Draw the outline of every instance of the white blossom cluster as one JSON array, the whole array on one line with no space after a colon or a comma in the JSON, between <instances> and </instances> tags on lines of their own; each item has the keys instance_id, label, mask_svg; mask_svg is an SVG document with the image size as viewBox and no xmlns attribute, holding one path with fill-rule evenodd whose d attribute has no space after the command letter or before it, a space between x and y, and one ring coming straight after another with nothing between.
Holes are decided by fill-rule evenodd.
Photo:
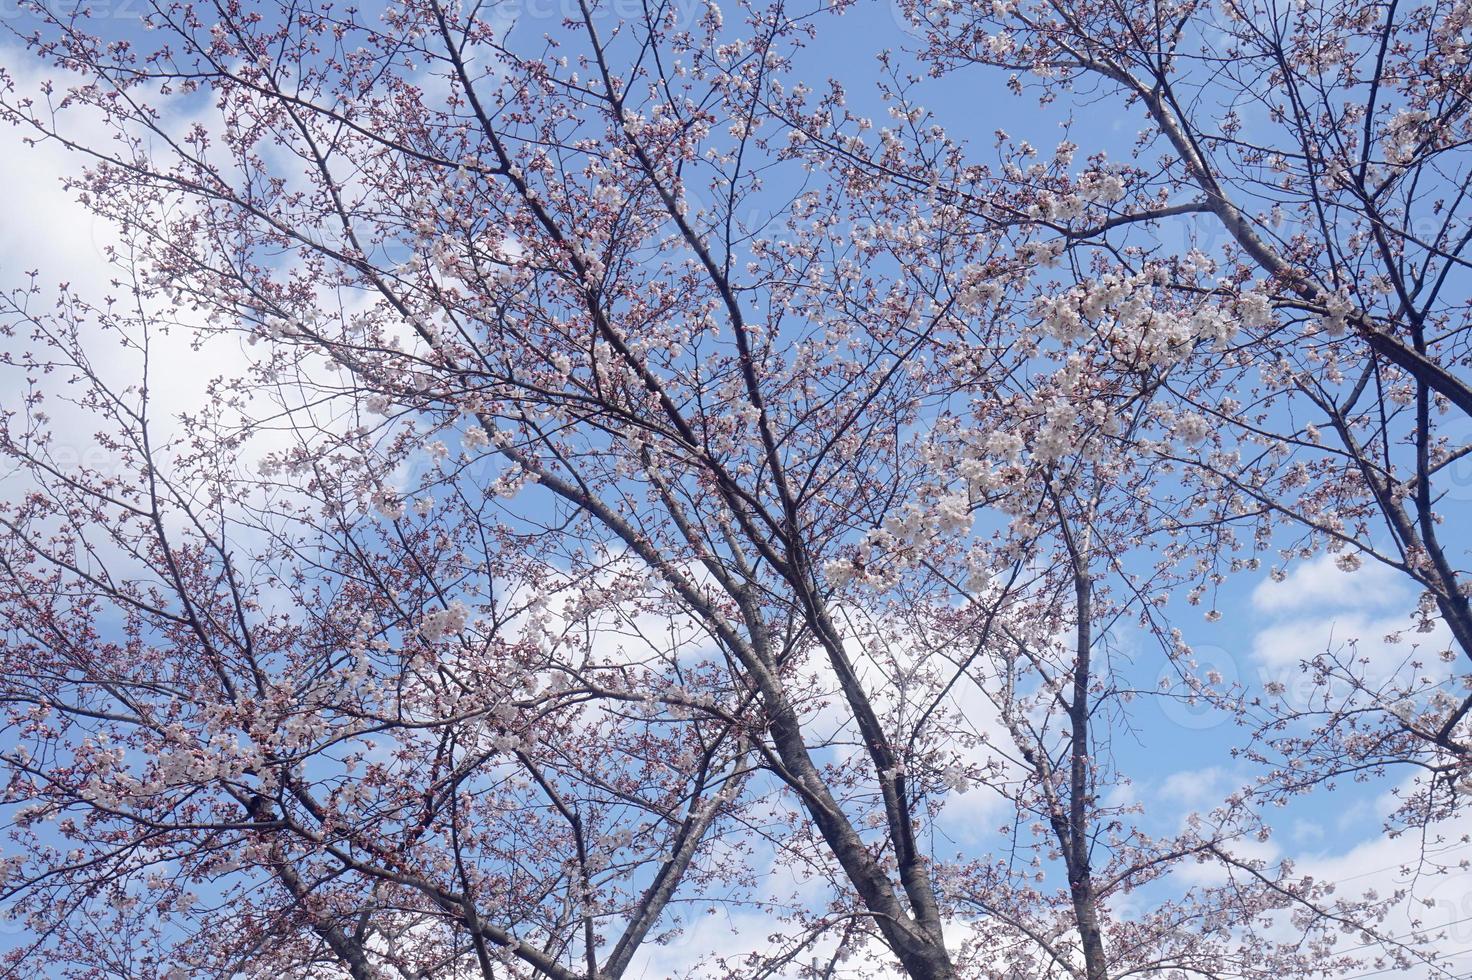
<instances>
[{"instance_id":1,"label":"white blossom cluster","mask_svg":"<svg viewBox=\"0 0 1472 980\"><path fill-rule=\"evenodd\" d=\"M1401 110L1396 113L1386 125L1382 144L1386 161L1392 164L1403 166L1411 161L1426 138L1427 134L1426 130L1429 116L1425 110Z\"/></svg>"},{"instance_id":2,"label":"white blossom cluster","mask_svg":"<svg viewBox=\"0 0 1472 980\"><path fill-rule=\"evenodd\" d=\"M829 583L840 588L855 581L878 588L893 586L902 571L938 537L963 533L970 530L972 522L970 501L965 495L955 494L941 497L931 508L912 503L887 516L880 526L869 530L859 544L856 560L836 559L825 564L824 573Z\"/></svg>"},{"instance_id":3,"label":"white blossom cluster","mask_svg":"<svg viewBox=\"0 0 1472 980\"><path fill-rule=\"evenodd\" d=\"M429 643L438 643L446 638L455 636L463 631L468 621L468 610L461 602L455 601L443 608L427 612L421 617L420 633Z\"/></svg>"},{"instance_id":4,"label":"white blossom cluster","mask_svg":"<svg viewBox=\"0 0 1472 980\"><path fill-rule=\"evenodd\" d=\"M1123 361L1165 367L1178 363L1202 343L1221 349L1232 341L1241 326L1261 326L1272 322L1272 305L1258 290L1244 293L1228 307L1211 301L1186 311L1163 303L1159 289L1169 281L1167 271L1159 267L1131 275L1113 273L1079 283L1058 295L1039 297L1035 307L1042 333L1063 344L1076 345L1097 337L1107 350Z\"/></svg>"}]
</instances>

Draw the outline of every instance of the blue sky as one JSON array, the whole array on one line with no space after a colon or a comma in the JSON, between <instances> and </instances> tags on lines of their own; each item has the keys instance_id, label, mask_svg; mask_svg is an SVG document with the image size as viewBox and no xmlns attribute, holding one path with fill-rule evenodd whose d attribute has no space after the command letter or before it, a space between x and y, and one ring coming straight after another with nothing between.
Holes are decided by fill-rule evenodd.
<instances>
[{"instance_id":1,"label":"blue sky","mask_svg":"<svg viewBox=\"0 0 1472 980\"><path fill-rule=\"evenodd\" d=\"M1271 583L1265 574L1234 576L1219 594L1220 623L1205 622L1202 608L1177 601L1170 612L1206 662L1249 685L1296 676L1296 661L1329 645L1356 639L1379 659L1399 656L1380 637L1403 624L1416 599L1405 586L1372 567L1349 576L1318 559L1295 567L1285 583ZM30 268L100 297L110 276L101 252L114 232L70 200L57 184L58 174L75 171L76 161L52 149L24 150L9 129L0 131L0 155L8 175L0 194L8 219L0 227L0 286L12 287ZM1252 769L1228 756L1243 734L1223 717L1151 699L1134 705L1135 736L1124 735L1114 744L1121 768L1136 780L1135 792L1150 805L1152 829L1166 831L1190 809L1208 809L1237 784L1251 778ZM1416 840L1385 840L1379 830L1386 792L1405 774L1393 772L1381 780L1313 795L1274 815L1277 836L1263 856L1283 856L1351 887L1392 886L1400 880L1394 867L1415 853ZM947 79L920 81L917 91L953 135L967 137L986 155L998 128L1048 149L1064 135L1065 103L1042 111L1031 97L1008 94L1001 74L977 69ZM883 115L872 85L876 49L914 46L892 1L860 2L844 16L824 23L821 39L799 58L797 72L813 85L832 75L846 82L855 111ZM165 370L179 381L163 394L166 409L183 411L203 396L203 379L240 368L244 354L227 344L213 343L196 352L181 340L165 352ZM1459 971L1472 968L1472 902L1472 883L1455 880L1420 883L1421 894L1433 903L1422 915L1427 924L1450 926L1447 950ZM1085 154L1101 149L1124 157L1141 121L1106 100L1075 108L1068 135ZM1165 668L1160 652L1123 633L1114 639L1122 655L1135 658L1125 673L1142 687L1152 686ZM523 30L555 30L562 0L531 0ZM93 5L126 31L136 15L136 0L111 0ZM724 938L724 924L711 933L692 932L668 957L704 951ZM0 39L0 60L28 84L36 79L11 39ZM0 0L0 18L13 27L23 21L13 0ZM982 805L961 808L968 821L992 818ZM651 977L670 960L650 962ZM1391 932L1406 933L1410 926L1391 924Z\"/></svg>"}]
</instances>

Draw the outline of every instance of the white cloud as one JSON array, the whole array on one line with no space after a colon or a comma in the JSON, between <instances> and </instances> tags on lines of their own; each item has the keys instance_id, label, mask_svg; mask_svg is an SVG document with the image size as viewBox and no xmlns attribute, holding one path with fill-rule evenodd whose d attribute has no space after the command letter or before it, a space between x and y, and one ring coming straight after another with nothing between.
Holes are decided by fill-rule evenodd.
<instances>
[{"instance_id":1,"label":"white cloud","mask_svg":"<svg viewBox=\"0 0 1472 980\"><path fill-rule=\"evenodd\" d=\"M1366 562L1358 571L1346 572L1337 567L1332 555L1324 555L1295 566L1281 583L1266 578L1254 589L1251 598L1253 607L1261 612L1282 613L1304 610L1343 609L1379 609L1405 601L1408 591L1399 572L1378 562Z\"/></svg>"},{"instance_id":2,"label":"white cloud","mask_svg":"<svg viewBox=\"0 0 1472 980\"><path fill-rule=\"evenodd\" d=\"M1431 840L1414 833L1394 837L1381 833L1382 821L1399 801L1388 792L1357 812L1356 826L1362 837L1344 850L1306 855L1295 864L1297 872L1337 883L1336 896L1346 898L1372 890L1383 897L1403 893L1403 899L1379 929L1379 935L1421 942L1446 956L1439 969L1419 967L1396 975L1409 980L1466 976L1472 968L1472 875L1463 863L1472 859L1472 813L1466 812L1440 825ZM1364 936L1345 937L1343 948L1364 943Z\"/></svg>"},{"instance_id":3,"label":"white cloud","mask_svg":"<svg viewBox=\"0 0 1472 980\"><path fill-rule=\"evenodd\" d=\"M1421 653L1445 649L1452 640L1444 625L1439 624L1429 633L1417 633L1412 618L1402 615L1373 617L1357 612L1343 612L1337 615L1295 617L1260 630L1254 635L1252 648L1254 660L1268 668L1292 667L1326 652L1346 649L1352 645L1358 657L1366 659L1366 674L1371 677L1388 677L1406 661L1414 647ZM1387 642L1387 637L1400 634L1399 642Z\"/></svg>"},{"instance_id":4,"label":"white cloud","mask_svg":"<svg viewBox=\"0 0 1472 980\"><path fill-rule=\"evenodd\" d=\"M1219 767L1209 767L1178 771L1171 774L1162 781L1156 794L1161 799L1194 808L1218 806L1226 792L1233 788L1227 773Z\"/></svg>"},{"instance_id":5,"label":"white cloud","mask_svg":"<svg viewBox=\"0 0 1472 980\"><path fill-rule=\"evenodd\" d=\"M1349 900L1368 891L1384 897L1401 895L1377 935L1412 942L1420 941L1448 956L1441 969L1421 966L1382 972L1413 980L1461 976L1472 967L1472 878L1462 869L1446 874L1419 861L1425 851L1440 852L1437 864L1453 866L1472 855L1472 814L1466 813L1438 825L1434 841L1412 833L1393 838L1384 831L1385 820L1398 801L1390 792L1374 798L1343 787L1332 797L1326 795L1313 802L1312 811L1282 825L1278 844L1293 861L1296 873L1336 883L1336 897ZM1352 649L1355 671L1372 686L1397 678L1444 676L1450 668L1432 654L1452 644L1448 629L1439 622L1428 634L1415 631L1415 593L1399 572L1373 562L1354 572L1343 572L1328 555L1297 565L1283 582L1262 581L1251 593L1252 607L1266 616L1251 635L1251 655L1261 682L1272 680L1284 684L1289 700L1306 705L1324 689L1300 664L1327 652L1344 661ZM1357 932L1341 941L1340 950L1364 955L1377 951ZM1282 921L1279 929L1285 936L1294 933L1292 924ZM1186 788L1195 784L1189 775L1179 780ZM1386 641L1393 634L1401 634L1397 643Z\"/></svg>"},{"instance_id":6,"label":"white cloud","mask_svg":"<svg viewBox=\"0 0 1472 980\"><path fill-rule=\"evenodd\" d=\"M0 289L8 291L24 285L27 273L35 270L42 293L32 304L36 313L50 313L54 286L64 283L84 301L98 305L108 296L127 302L127 287L112 285L124 272L107 260L106 248L123 244L118 227L87 210L63 184L64 178L79 176L90 159L52 140L27 145L37 132L10 125L0 128L0 159L5 159L5 221L0 223ZM150 333L149 354L151 416L161 428L154 439L173 433L180 412L197 412L206 402L209 382L215 377L240 375L249 360L235 338L215 338L201 347L195 330L185 325ZM140 382L144 358L92 325L96 332L94 367L117 390ZM97 421L91 414L67 409L65 402L53 401L48 408L63 447L74 442L77 460L87 459ZM34 57L0 46L17 94L36 94L49 74L38 70ZM111 130L93 114L75 111L66 116L68 135L84 144L111 145ZM16 398L20 390L16 373L7 372L0 387ZM156 306L147 311L165 324L172 316ZM58 392L66 387L66 377L56 375L51 387Z\"/></svg>"}]
</instances>

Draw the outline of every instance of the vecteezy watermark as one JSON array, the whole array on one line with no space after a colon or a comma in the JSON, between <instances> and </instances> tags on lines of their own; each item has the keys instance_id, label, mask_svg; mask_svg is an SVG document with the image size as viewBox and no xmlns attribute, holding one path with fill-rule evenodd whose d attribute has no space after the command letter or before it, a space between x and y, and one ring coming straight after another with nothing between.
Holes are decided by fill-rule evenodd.
<instances>
[{"instance_id":1,"label":"vecteezy watermark","mask_svg":"<svg viewBox=\"0 0 1472 980\"><path fill-rule=\"evenodd\" d=\"M155 10L144 0L53 0L45 5L44 12L29 0L0 0L0 21L36 20L62 22L81 17L91 20L128 20L141 22L145 16Z\"/></svg>"},{"instance_id":2,"label":"vecteezy watermark","mask_svg":"<svg viewBox=\"0 0 1472 980\"><path fill-rule=\"evenodd\" d=\"M708 6L703 0L603 0L585 5L578 0L503 0L496 5L495 13L498 18L521 22L583 20L585 15L595 20L626 22L646 21L667 30L688 29Z\"/></svg>"},{"instance_id":3,"label":"vecteezy watermark","mask_svg":"<svg viewBox=\"0 0 1472 980\"><path fill-rule=\"evenodd\" d=\"M1433 437L1444 441L1446 457L1431 480L1434 497L1459 503L1472 501L1472 419L1462 415L1458 415L1434 426Z\"/></svg>"},{"instance_id":4,"label":"vecteezy watermark","mask_svg":"<svg viewBox=\"0 0 1472 980\"><path fill-rule=\"evenodd\" d=\"M894 24L903 33L911 37L923 37L927 25L920 18L926 0L888 0L887 6Z\"/></svg>"},{"instance_id":5,"label":"vecteezy watermark","mask_svg":"<svg viewBox=\"0 0 1472 980\"><path fill-rule=\"evenodd\" d=\"M80 17L90 20L117 19L139 20L156 9L145 0L47 0L43 10L30 0L0 0L0 20L34 19L63 22ZM689 28L707 7L705 0L599 0L588 4L586 13L595 20L624 22L647 19L665 29L676 30ZM581 0L498 0L479 16L500 20L532 22L582 21L585 11Z\"/></svg>"},{"instance_id":6,"label":"vecteezy watermark","mask_svg":"<svg viewBox=\"0 0 1472 980\"><path fill-rule=\"evenodd\" d=\"M1232 719L1240 710L1251 707L1285 718L1314 715L1349 706L1372 707L1377 703L1364 678L1347 673L1353 668L1330 657L1319 656L1290 662L1265 662L1213 645L1194 645L1191 655L1172 658L1157 671L1153 693L1167 719L1184 728L1195 730L1214 728Z\"/></svg>"},{"instance_id":7,"label":"vecteezy watermark","mask_svg":"<svg viewBox=\"0 0 1472 980\"><path fill-rule=\"evenodd\" d=\"M1413 894L1413 915L1420 922L1414 936L1423 945L1440 949L1461 951L1455 960L1459 976L1472 964L1472 880L1456 866L1454 859L1449 870L1433 879L1436 883L1427 889L1416 889Z\"/></svg>"},{"instance_id":8,"label":"vecteezy watermark","mask_svg":"<svg viewBox=\"0 0 1472 980\"><path fill-rule=\"evenodd\" d=\"M1213 728L1228 720L1231 714L1218 703L1218 697L1228 697L1240 684L1242 673L1236 658L1223 647L1212 645L1194 646L1189 660L1167 662L1156 677L1156 688L1162 712L1171 721L1184 728L1198 730Z\"/></svg>"}]
</instances>

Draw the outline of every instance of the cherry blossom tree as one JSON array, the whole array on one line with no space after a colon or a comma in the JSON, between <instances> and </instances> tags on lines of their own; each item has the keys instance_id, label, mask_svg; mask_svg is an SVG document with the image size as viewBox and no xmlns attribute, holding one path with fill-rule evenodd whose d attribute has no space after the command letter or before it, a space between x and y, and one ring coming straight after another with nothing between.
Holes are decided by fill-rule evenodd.
<instances>
[{"instance_id":1,"label":"cherry blossom tree","mask_svg":"<svg viewBox=\"0 0 1472 980\"><path fill-rule=\"evenodd\" d=\"M689 625L654 635L640 627L663 605L620 557L559 571L533 539L486 512L486 500L446 493L387 524L363 517L357 504L375 491L372 474L315 452L315 474L304 481L239 481L234 440L213 408L187 420L191 431L170 436L151 411L149 352L159 326L148 319L67 299L63 315L41 318L13 309L32 331L26 367L68 375L100 429L107 467L77 471L60 462L49 397L37 387L7 424L4 447L35 482L5 510L7 757L13 836L25 849L7 858L7 889L38 939L7 954L14 970L49 962L89 976L320 975L363 977L461 975L468 961L489 977L515 959L545 976L619 976L682 886L716 878L730 888L722 857L691 869L712 828L739 817L738 795L752 765L742 713L691 712L721 691L720 667L692 654ZM111 389L90 360L108 338L141 355L139 384ZM406 449L398 436L373 457L380 465ZM345 447L372 439L362 428L337 431Z\"/></svg>"},{"instance_id":2,"label":"cherry blossom tree","mask_svg":"<svg viewBox=\"0 0 1472 980\"><path fill-rule=\"evenodd\" d=\"M1368 662L1352 648L1304 652L1321 692L1310 698L1285 697L1279 684L1250 708L1269 762L1293 761L1275 774L1284 791L1409 763L1423 772L1398 821L1418 826L1453 814L1468 792L1471 630L1466 571L1453 540L1465 498L1460 462L1467 453L1472 394L1466 378L1467 279L1468 6L1460 3L1226 3L1023 3L906 5L933 73L960 79L1003 69L1010 87L1050 105L1089 88L1140 129L1118 162L1094 154L1080 175L1069 165L1076 147L1065 139L1051 162L1018 145L999 173L953 181L954 203L988 225L1009 224L1023 245L1068 271L1025 298L1035 328L1085 361L1090 376L1122 375L1152 400L1140 448L1181 475L1160 525L1174 540L1167 559L1188 565L1198 583L1192 599L1207 600L1233 571L1263 569L1282 579L1289 563L1328 552L1347 573L1373 561L1404 575L1421 596L1404 629L1387 638L1411 647L1398 671ZM950 179L910 162L891 175L903 181Z\"/></svg>"},{"instance_id":3,"label":"cherry blossom tree","mask_svg":"<svg viewBox=\"0 0 1472 980\"><path fill-rule=\"evenodd\" d=\"M738 15L660 2L620 19L580 0L540 34L497 9L418 0L367 11L324 4L152 5L137 36L108 36L109 24L36 5L24 40L55 81L0 96L6 120L85 159L75 193L119 230L115 301L22 285L7 301L6 365L27 380L0 441L25 488L1 509L7 765L14 842L3 893L36 938L12 958L89 976L618 977L703 908L752 908L763 922L749 949L692 968L719 976L1112 977L1322 976L1435 961L1434 945L1380 927L1400 895L1361 895L1243 854L1239 844L1267 836L1267 793L1308 788L1280 772L1171 834L1152 833L1111 750L1138 697L1112 638L1139 627L1189 672L1189 650L1160 597L1278 544L1279 526L1308 528L1295 550L1341 545L1392 562L1432 590L1424 615L1448 621L1462 594L1410 553L1373 550L1367 518L1406 511L1424 546L1435 516L1327 448L1331 436L1387 446L1408 423L1389 391L1422 383L1420 418L1454 396L1457 342L1437 304L1418 343L1354 298L1366 279L1328 244L1264 239L1226 192L1248 178L1207 170L1192 116L1168 167L1114 166L1097 154L1075 175L1070 145L1044 165L1018 144L994 173L910 102L902 81L885 88L897 125L872 134L838 81L816 91L794 66L832 24L825 7L749 4ZM1056 97L1097 44L1132 66L1136 8L1038 12L960 5L915 8L938 72L976 61L1031 72ZM184 420L158 418L151 351L168 328L246 349L250 364ZM1323 780L1365 736L1357 701L1304 738L1300 728L1266 728L1257 758ZM1169 218L1208 213L1240 236L1172 254L1118 238ZM946 819L963 793L982 794L1004 814L984 847L947 854ZM57 407L94 427L104 463L73 467L59 453ZM1284 436L1316 381L1342 424ZM1404 730L1439 761L1460 736L1424 739L1430 692L1414 691ZM1364 372L1385 390L1373 439L1351 390ZM138 370L119 386L97 352L119 349ZM1426 433L1423 466L1422 487L1451 456ZM1366 758L1405 758L1404 739L1379 739ZM1220 695L1243 719L1280 713ZM1214 878L1184 885L1173 871L1201 863ZM1176 105L1146 82L1126 100ZM994 18L1020 20L1010 36L977 32ZM1437 11L1407 28L1449 36ZM771 888L772 866L790 870L791 894Z\"/></svg>"}]
</instances>

